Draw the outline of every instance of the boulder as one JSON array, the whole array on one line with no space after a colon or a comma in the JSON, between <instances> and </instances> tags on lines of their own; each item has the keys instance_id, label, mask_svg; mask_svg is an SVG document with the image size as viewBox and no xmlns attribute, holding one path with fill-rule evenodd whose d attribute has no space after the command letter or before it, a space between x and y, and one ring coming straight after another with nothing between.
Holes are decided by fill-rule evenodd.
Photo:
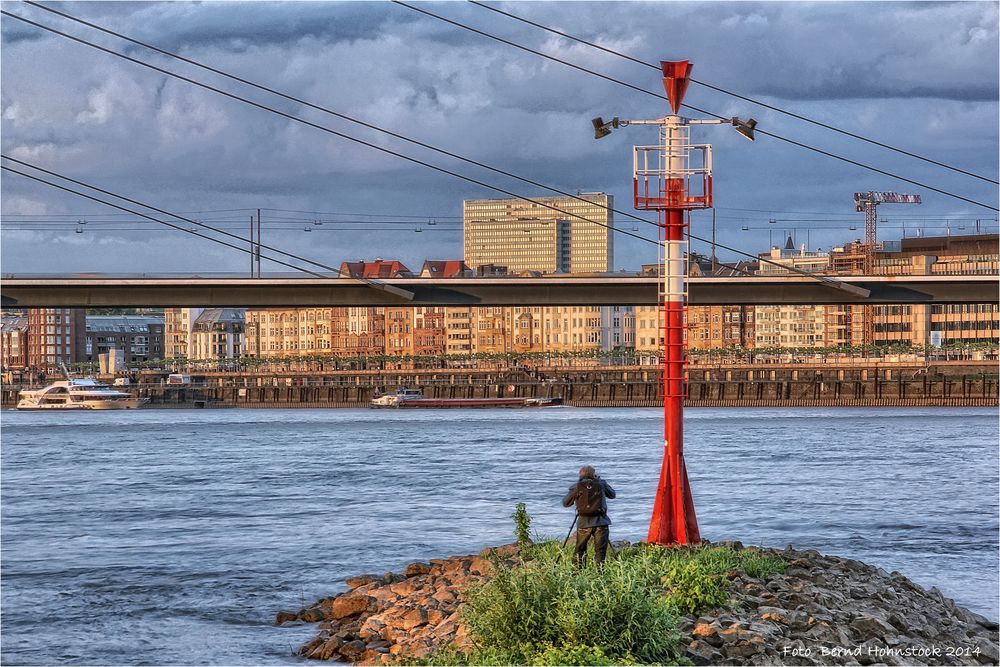
<instances>
[{"instance_id":1,"label":"boulder","mask_svg":"<svg viewBox=\"0 0 1000 667\"><path fill-rule=\"evenodd\" d=\"M360 627L358 631L358 636L364 640L371 640L377 637L381 638L381 630L387 626L381 619L376 616L369 616Z\"/></svg>"},{"instance_id":2,"label":"boulder","mask_svg":"<svg viewBox=\"0 0 1000 667\"><path fill-rule=\"evenodd\" d=\"M299 620L297 613L293 612L283 611L279 611L277 615L276 614L275 625L279 626L287 622L294 622Z\"/></svg>"},{"instance_id":3,"label":"boulder","mask_svg":"<svg viewBox=\"0 0 1000 667\"><path fill-rule=\"evenodd\" d=\"M438 588L431 597L442 605L451 605L457 601L457 595L449 588Z\"/></svg>"},{"instance_id":4,"label":"boulder","mask_svg":"<svg viewBox=\"0 0 1000 667\"><path fill-rule=\"evenodd\" d=\"M378 605L385 607L395 603L400 597L400 595L392 591L391 588L387 586L382 587L370 590L367 594L369 598L373 599Z\"/></svg>"},{"instance_id":5,"label":"boulder","mask_svg":"<svg viewBox=\"0 0 1000 667\"><path fill-rule=\"evenodd\" d=\"M297 615L300 620L310 623L313 623L321 621L325 619L325 614L322 607L314 607L302 610Z\"/></svg>"},{"instance_id":6,"label":"boulder","mask_svg":"<svg viewBox=\"0 0 1000 667\"><path fill-rule=\"evenodd\" d=\"M425 609L417 607L410 610L403 615L400 619L399 625L395 626L401 629L409 631L419 626L425 625L428 621L428 613Z\"/></svg>"},{"instance_id":7,"label":"boulder","mask_svg":"<svg viewBox=\"0 0 1000 667\"><path fill-rule=\"evenodd\" d=\"M789 613L787 610L776 607L768 606L758 606L757 611L762 620L788 625L788 617Z\"/></svg>"},{"instance_id":8,"label":"boulder","mask_svg":"<svg viewBox=\"0 0 1000 667\"><path fill-rule=\"evenodd\" d=\"M703 641L695 640L688 645L684 655L695 665L709 665L718 664L722 658L722 654L713 646Z\"/></svg>"},{"instance_id":9,"label":"boulder","mask_svg":"<svg viewBox=\"0 0 1000 667\"><path fill-rule=\"evenodd\" d=\"M360 640L353 640L342 645L339 649L339 653L344 657L352 661L357 660L364 652L366 647L365 643Z\"/></svg>"},{"instance_id":10,"label":"boulder","mask_svg":"<svg viewBox=\"0 0 1000 667\"><path fill-rule=\"evenodd\" d=\"M405 579L387 586L389 590L396 595L402 597L406 597L414 594L421 586L421 582L411 579Z\"/></svg>"},{"instance_id":11,"label":"boulder","mask_svg":"<svg viewBox=\"0 0 1000 667\"><path fill-rule=\"evenodd\" d=\"M427 574L431 572L431 567L428 563L416 561L406 565L403 573L405 577L412 577Z\"/></svg>"},{"instance_id":12,"label":"boulder","mask_svg":"<svg viewBox=\"0 0 1000 667\"><path fill-rule=\"evenodd\" d=\"M520 545L517 543L511 543L495 547L483 549L478 556L486 557L495 556L502 558L510 558L520 554ZM531 543L529 539L529 546Z\"/></svg>"},{"instance_id":13,"label":"boulder","mask_svg":"<svg viewBox=\"0 0 1000 667\"><path fill-rule=\"evenodd\" d=\"M360 575L349 577L344 580L346 585L351 589L353 589L373 583L377 582L381 583L383 581L383 577L375 574L364 574Z\"/></svg>"},{"instance_id":14,"label":"boulder","mask_svg":"<svg viewBox=\"0 0 1000 667\"><path fill-rule=\"evenodd\" d=\"M335 619L342 619L358 615L367 610L370 598L365 595L355 595L349 594L340 596L334 599L330 605L330 609L328 613L328 618Z\"/></svg>"},{"instance_id":15,"label":"boulder","mask_svg":"<svg viewBox=\"0 0 1000 667\"><path fill-rule=\"evenodd\" d=\"M859 632L862 640L881 638L886 636L896 634L896 629L883 618L870 614L861 614L850 623L850 626Z\"/></svg>"},{"instance_id":16,"label":"boulder","mask_svg":"<svg viewBox=\"0 0 1000 667\"><path fill-rule=\"evenodd\" d=\"M488 575L493 573L493 565L488 559L477 556L471 559L470 561L468 570L470 574L477 575Z\"/></svg>"},{"instance_id":17,"label":"boulder","mask_svg":"<svg viewBox=\"0 0 1000 667\"><path fill-rule=\"evenodd\" d=\"M977 637L974 641L974 646L972 652L973 656L982 664L1000 664L1000 651L996 642L990 640L984 637ZM978 648L978 655L975 654Z\"/></svg>"}]
</instances>

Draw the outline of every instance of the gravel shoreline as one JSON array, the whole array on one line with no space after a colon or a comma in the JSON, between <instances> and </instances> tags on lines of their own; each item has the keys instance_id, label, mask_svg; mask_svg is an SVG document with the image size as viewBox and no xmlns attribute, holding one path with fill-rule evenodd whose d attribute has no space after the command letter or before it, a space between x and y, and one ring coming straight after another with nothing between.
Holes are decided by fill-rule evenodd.
<instances>
[{"instance_id":1,"label":"gravel shoreline","mask_svg":"<svg viewBox=\"0 0 1000 667\"><path fill-rule=\"evenodd\" d=\"M955 604L934 587L927 591L901 575L846 558L823 555L813 550L799 551L790 546L784 550L749 547L785 560L786 572L757 580L738 571L730 572L729 604L697 617L682 617L680 627L687 637L686 657L697 665L994 665L1000 663L998 624ZM488 579L492 570L491 553L513 566L519 562L516 543L469 555L411 563L401 572L347 578L348 590L295 612L279 611L275 623L317 623L317 635L297 652L305 658L369 664L424 657L445 646L467 648L472 645L461 620L462 591ZM724 543L742 549L742 544Z\"/></svg>"}]
</instances>

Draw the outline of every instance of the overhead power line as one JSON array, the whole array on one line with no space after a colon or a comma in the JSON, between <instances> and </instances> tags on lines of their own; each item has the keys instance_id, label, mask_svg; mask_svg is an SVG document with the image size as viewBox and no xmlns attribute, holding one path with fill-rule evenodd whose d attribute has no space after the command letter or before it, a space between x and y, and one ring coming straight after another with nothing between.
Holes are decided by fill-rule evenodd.
<instances>
[{"instance_id":1,"label":"overhead power line","mask_svg":"<svg viewBox=\"0 0 1000 667\"><path fill-rule=\"evenodd\" d=\"M634 90L667 101L666 96L604 74L568 61L522 45L512 41L414 6L400 0L392 0L395 4L507 45ZM757 126L754 133L768 136L793 145L908 183L994 211L1000 210L996 207L870 165L764 130ZM685 103L681 106L721 120L730 120L726 117Z\"/></svg>"},{"instance_id":2,"label":"overhead power line","mask_svg":"<svg viewBox=\"0 0 1000 667\"><path fill-rule=\"evenodd\" d=\"M412 218L416 220L424 220L431 219L439 221L452 220L461 221L461 216L445 215L423 215L401 214L385 214L363 213L311 211L290 209L261 208L262 211L270 211L282 213L299 213L316 215L335 216L349 216L364 217L387 218Z\"/></svg>"},{"instance_id":3,"label":"overhead power line","mask_svg":"<svg viewBox=\"0 0 1000 667\"><path fill-rule=\"evenodd\" d=\"M120 213L110 213L103 212L99 213L45 213L37 214L11 213L1 214L4 216L13 216L35 218L47 218L68 217L77 218L100 217L119 217L128 214ZM237 212L244 211L248 212L256 210L255 208L241 208L239 209L216 209L193 211L179 211L179 213L188 214L218 213L229 212ZM225 216L218 218L200 218L203 219L233 219L238 216Z\"/></svg>"},{"instance_id":4,"label":"overhead power line","mask_svg":"<svg viewBox=\"0 0 1000 667\"><path fill-rule=\"evenodd\" d=\"M33 6L132 43L238 82L336 117L402 140L415 145L508 177L538 187L591 204L590 200L482 162L423 142L318 104L277 90L195 60L136 39L102 26L34 2L28 2ZM129 60L133 59L55 30L29 21L29 23ZM656 223L633 215L625 214L632 218L650 224L656 225ZM141 62L139 63L166 73L166 71ZM587 220L594 224L602 225L598 221ZM184 80L201 85L177 75ZM505 193L506 191L486 186ZM552 209L564 213L561 209Z\"/></svg>"},{"instance_id":5,"label":"overhead power line","mask_svg":"<svg viewBox=\"0 0 1000 667\"><path fill-rule=\"evenodd\" d=\"M373 149L481 186L608 229L613 232L636 238L659 246L658 241L634 234L565 210L458 173L298 117L293 115L151 64L3 10L0 14L5 15L44 30L147 68L300 123ZM778 266L787 271L808 277L838 289L854 292L867 292L860 288L779 263L715 241L715 246L753 259L760 262ZM481 164L463 157L382 129L364 122L351 120L403 139L475 164ZM297 99L214 69L179 56L173 56L180 59L289 99ZM614 209L610 209L647 224L659 227L657 223ZM486 165L480 165L485 168L507 174L514 178L535 184L535 182ZM688 237L709 244L709 240L688 233ZM563 192L537 182L538 186L554 192ZM594 203L579 196L565 193L568 196L589 203ZM328 110L304 101L300 102L323 111ZM155 47L148 47L165 54L174 55ZM144 45L136 40L122 36L123 39ZM341 117L350 118L345 115L330 111L328 112ZM77 22L86 23L74 17L68 17ZM93 26L105 32L112 32L98 26Z\"/></svg>"},{"instance_id":6,"label":"overhead power line","mask_svg":"<svg viewBox=\"0 0 1000 667\"><path fill-rule=\"evenodd\" d=\"M53 182L4 165L0 165L1 169L73 194L131 214L146 218L172 228L251 255L253 251L184 227L169 222L158 220L145 214ZM275 263L321 278L325 276L321 274L271 257L261 256ZM240 239L246 242L250 242L246 239Z\"/></svg>"},{"instance_id":7,"label":"overhead power line","mask_svg":"<svg viewBox=\"0 0 1000 667\"><path fill-rule=\"evenodd\" d=\"M216 87L118 52L1 9L0 14L11 17L39 28L136 64L261 109L350 141L466 181L543 207L611 230L618 233L658 245L658 241L623 230L616 229L604 223L590 219L529 197L522 196L508 190L433 164L313 122L226 91ZM422 146L469 162L473 161L365 123L351 118L352 121L387 133ZM303 101L299 102L324 111L324 109ZM236 77L231 77L249 85L258 86ZM291 99L295 99L274 90L273 93ZM501 172L521 180L528 180L506 172ZM330 113L346 119L345 115L326 110ZM479 164L485 168L500 171L489 166ZM656 223L639 218L644 222L655 225ZM541 184L537 186L556 191ZM187 58L177 58L190 62ZM586 201L582 197L571 196Z\"/></svg>"},{"instance_id":8,"label":"overhead power line","mask_svg":"<svg viewBox=\"0 0 1000 667\"><path fill-rule=\"evenodd\" d=\"M999 181L920 155L808 117L697 79L693 78L688 79L693 83L760 106L817 126L917 159L987 182L1000 185ZM632 56L561 31L475 0L468 0L471 4L533 26L549 32L644 66L660 71L659 65L638 59ZM25 0L30 4L37 4L29 0Z\"/></svg>"},{"instance_id":9,"label":"overhead power line","mask_svg":"<svg viewBox=\"0 0 1000 667\"><path fill-rule=\"evenodd\" d=\"M58 178L66 181L180 220L245 243L250 243L249 239L213 227L130 198L6 155L0 154L3 159ZM26 177L118 209L129 212L158 223L190 233L248 254L254 254L253 250L247 249L153 217L106 201L4 166L3 168ZM257 247L324 269L343 278L342 271L328 265L258 242ZM370 286L409 299L413 298L413 293L386 284L380 281L366 278L357 278ZM274 258L261 256L262 258L319 277L326 277L321 274Z\"/></svg>"}]
</instances>

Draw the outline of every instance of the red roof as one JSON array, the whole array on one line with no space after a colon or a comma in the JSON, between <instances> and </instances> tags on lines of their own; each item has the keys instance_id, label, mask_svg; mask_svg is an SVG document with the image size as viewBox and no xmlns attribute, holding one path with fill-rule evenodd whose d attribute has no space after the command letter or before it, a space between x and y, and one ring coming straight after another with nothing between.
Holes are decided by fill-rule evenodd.
<instances>
[{"instance_id":1,"label":"red roof","mask_svg":"<svg viewBox=\"0 0 1000 667\"><path fill-rule=\"evenodd\" d=\"M397 260L387 261L380 260L371 262L360 261L356 262L342 262L340 269L341 277L378 279L402 277L412 275L409 269L401 262Z\"/></svg>"},{"instance_id":2,"label":"red roof","mask_svg":"<svg viewBox=\"0 0 1000 667\"><path fill-rule=\"evenodd\" d=\"M462 277L465 272L469 270L463 260L425 260L421 272L421 276L425 277L446 278Z\"/></svg>"}]
</instances>

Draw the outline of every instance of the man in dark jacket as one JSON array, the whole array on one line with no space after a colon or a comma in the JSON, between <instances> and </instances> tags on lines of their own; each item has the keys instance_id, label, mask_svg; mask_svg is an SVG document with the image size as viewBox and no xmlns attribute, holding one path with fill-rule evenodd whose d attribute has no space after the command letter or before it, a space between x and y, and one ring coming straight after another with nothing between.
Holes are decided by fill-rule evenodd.
<instances>
[{"instance_id":1,"label":"man in dark jacket","mask_svg":"<svg viewBox=\"0 0 1000 667\"><path fill-rule=\"evenodd\" d=\"M590 539L594 538L594 554L596 563L600 566L604 562L609 543L609 528L611 522L607 515L607 507L606 498L616 498L616 493L610 485L598 476L593 466L587 465L580 469L578 482L572 485L562 502L564 508L576 504L578 515L577 522L576 545L574 558L577 565L582 565L586 558L587 547Z\"/></svg>"}]
</instances>

